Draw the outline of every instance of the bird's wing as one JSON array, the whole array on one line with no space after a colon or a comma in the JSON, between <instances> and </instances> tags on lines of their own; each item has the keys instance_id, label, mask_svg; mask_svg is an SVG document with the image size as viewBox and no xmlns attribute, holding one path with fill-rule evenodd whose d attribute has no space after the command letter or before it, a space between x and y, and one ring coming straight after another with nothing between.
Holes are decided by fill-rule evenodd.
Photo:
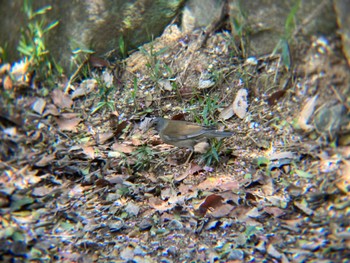
<instances>
[{"instance_id":1,"label":"bird's wing","mask_svg":"<svg viewBox=\"0 0 350 263\"><path fill-rule=\"evenodd\" d=\"M181 130L182 129L168 129L168 128L163 131L163 136L164 136L171 140L178 140L193 139L206 133L206 131L203 127L195 125L191 125Z\"/></svg>"}]
</instances>

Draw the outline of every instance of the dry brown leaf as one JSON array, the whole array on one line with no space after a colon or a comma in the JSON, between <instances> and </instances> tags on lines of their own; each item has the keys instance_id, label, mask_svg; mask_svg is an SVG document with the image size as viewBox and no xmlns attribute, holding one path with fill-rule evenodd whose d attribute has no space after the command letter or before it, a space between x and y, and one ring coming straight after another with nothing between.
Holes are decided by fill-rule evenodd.
<instances>
[{"instance_id":1,"label":"dry brown leaf","mask_svg":"<svg viewBox=\"0 0 350 263\"><path fill-rule=\"evenodd\" d=\"M301 112L299 113L298 124L302 130L303 129L305 131L310 131L314 129L313 125L306 124L308 123L311 116L313 115L318 95L316 95L308 100L306 104L304 106Z\"/></svg>"},{"instance_id":2,"label":"dry brown leaf","mask_svg":"<svg viewBox=\"0 0 350 263\"><path fill-rule=\"evenodd\" d=\"M203 190L210 190L218 186L219 184L220 186L220 179L218 178L212 177L208 177L208 178L197 186L198 189Z\"/></svg>"},{"instance_id":3,"label":"dry brown leaf","mask_svg":"<svg viewBox=\"0 0 350 263\"><path fill-rule=\"evenodd\" d=\"M133 137L132 136L131 141L134 146L139 146L143 144L143 142L137 137Z\"/></svg>"},{"instance_id":4,"label":"dry brown leaf","mask_svg":"<svg viewBox=\"0 0 350 263\"><path fill-rule=\"evenodd\" d=\"M29 65L30 62L26 60L25 61L21 61L17 63L14 64L11 68L11 73L15 78L19 78L27 73L27 72Z\"/></svg>"},{"instance_id":5,"label":"dry brown leaf","mask_svg":"<svg viewBox=\"0 0 350 263\"><path fill-rule=\"evenodd\" d=\"M7 77L6 75L3 81L3 86L5 90L9 90L13 88L13 83L11 78L9 78L11 77L7 75Z\"/></svg>"},{"instance_id":6,"label":"dry brown leaf","mask_svg":"<svg viewBox=\"0 0 350 263\"><path fill-rule=\"evenodd\" d=\"M18 132L16 127L8 127L10 128L6 128L3 130L4 134L6 134L11 137L14 137L18 135Z\"/></svg>"},{"instance_id":7,"label":"dry brown leaf","mask_svg":"<svg viewBox=\"0 0 350 263\"><path fill-rule=\"evenodd\" d=\"M80 114L76 113L64 113L60 114L60 116L61 118L70 119L76 118L80 116Z\"/></svg>"},{"instance_id":8,"label":"dry brown leaf","mask_svg":"<svg viewBox=\"0 0 350 263\"><path fill-rule=\"evenodd\" d=\"M233 107L232 104L230 105L220 112L222 113L219 114L219 118L225 120L226 120L230 118L234 115Z\"/></svg>"},{"instance_id":9,"label":"dry brown leaf","mask_svg":"<svg viewBox=\"0 0 350 263\"><path fill-rule=\"evenodd\" d=\"M277 207L271 207L265 206L264 209L265 212L274 216L275 217L279 217L285 214L285 211Z\"/></svg>"},{"instance_id":10,"label":"dry brown leaf","mask_svg":"<svg viewBox=\"0 0 350 263\"><path fill-rule=\"evenodd\" d=\"M151 106L152 102L153 102L153 98L151 93L147 93L145 99L145 106L147 107Z\"/></svg>"},{"instance_id":11,"label":"dry brown leaf","mask_svg":"<svg viewBox=\"0 0 350 263\"><path fill-rule=\"evenodd\" d=\"M233 209L234 207L232 205L228 204L222 204L222 205L213 210L210 214L214 217L216 218L220 218L223 217L228 216Z\"/></svg>"},{"instance_id":12,"label":"dry brown leaf","mask_svg":"<svg viewBox=\"0 0 350 263\"><path fill-rule=\"evenodd\" d=\"M271 256L277 259L280 259L282 256L282 254L278 251L277 250L272 244L269 244L267 248L267 253Z\"/></svg>"},{"instance_id":13,"label":"dry brown leaf","mask_svg":"<svg viewBox=\"0 0 350 263\"><path fill-rule=\"evenodd\" d=\"M97 134L97 135L96 139L98 144L103 144L108 140L112 138L113 138L114 134L113 132L108 132L104 133L101 133Z\"/></svg>"},{"instance_id":14,"label":"dry brown leaf","mask_svg":"<svg viewBox=\"0 0 350 263\"><path fill-rule=\"evenodd\" d=\"M173 203L175 204L170 204L166 201L162 201L162 200L156 197L152 197L149 199L149 203L150 207L154 208L155 209L159 212L163 212L171 209L177 204Z\"/></svg>"},{"instance_id":15,"label":"dry brown leaf","mask_svg":"<svg viewBox=\"0 0 350 263\"><path fill-rule=\"evenodd\" d=\"M36 166L41 167L47 166L49 164L54 160L55 160L56 156L56 153L52 153L52 154L44 156L37 162L35 164Z\"/></svg>"},{"instance_id":16,"label":"dry brown leaf","mask_svg":"<svg viewBox=\"0 0 350 263\"><path fill-rule=\"evenodd\" d=\"M134 147L128 145L122 144L115 142L117 143L114 143L111 147L112 150L117 151L123 153L128 153L128 154L132 153L135 149Z\"/></svg>"},{"instance_id":17,"label":"dry brown leaf","mask_svg":"<svg viewBox=\"0 0 350 263\"><path fill-rule=\"evenodd\" d=\"M350 161L345 161L344 159L344 165L341 170L342 176L337 180L336 185L340 191L341 190L344 193L349 195L350 193Z\"/></svg>"},{"instance_id":18,"label":"dry brown leaf","mask_svg":"<svg viewBox=\"0 0 350 263\"><path fill-rule=\"evenodd\" d=\"M46 110L44 111L43 116L51 115L55 116L59 116L60 114L57 108L54 104L50 104L46 106Z\"/></svg>"},{"instance_id":19,"label":"dry brown leaf","mask_svg":"<svg viewBox=\"0 0 350 263\"><path fill-rule=\"evenodd\" d=\"M171 91L173 87L172 86L170 82L170 80L166 79L161 79L163 80L159 80L158 83L159 86L162 90Z\"/></svg>"},{"instance_id":20,"label":"dry brown leaf","mask_svg":"<svg viewBox=\"0 0 350 263\"><path fill-rule=\"evenodd\" d=\"M44 110L46 105L46 101L44 99L40 98L39 98L33 103L32 107L35 112L41 115L42 114Z\"/></svg>"},{"instance_id":21,"label":"dry brown leaf","mask_svg":"<svg viewBox=\"0 0 350 263\"><path fill-rule=\"evenodd\" d=\"M200 166L194 163L191 163L189 167L186 170L186 171L179 175L175 175L174 178L175 181L178 182L183 180L188 177L188 176L196 173L203 170L203 167Z\"/></svg>"},{"instance_id":22,"label":"dry brown leaf","mask_svg":"<svg viewBox=\"0 0 350 263\"><path fill-rule=\"evenodd\" d=\"M76 126L81 122L81 118L74 118L70 119L64 118L55 118L56 122L58 125L60 130L65 131L70 131L75 132L77 131L77 127Z\"/></svg>"},{"instance_id":23,"label":"dry brown leaf","mask_svg":"<svg viewBox=\"0 0 350 263\"><path fill-rule=\"evenodd\" d=\"M4 64L0 67L0 76L4 75L5 73L10 71L11 67L12 66L8 63Z\"/></svg>"},{"instance_id":24,"label":"dry brown leaf","mask_svg":"<svg viewBox=\"0 0 350 263\"><path fill-rule=\"evenodd\" d=\"M58 89L56 89L51 93L51 97L55 105L61 108L71 108L73 104L73 100L68 96L70 95L64 94L64 92Z\"/></svg>"},{"instance_id":25,"label":"dry brown leaf","mask_svg":"<svg viewBox=\"0 0 350 263\"><path fill-rule=\"evenodd\" d=\"M86 79L88 80L84 80L74 92L72 93L71 98L74 99L78 97L84 96L92 92L97 86L97 81L94 79Z\"/></svg>"},{"instance_id":26,"label":"dry brown leaf","mask_svg":"<svg viewBox=\"0 0 350 263\"><path fill-rule=\"evenodd\" d=\"M207 141L202 141L204 142L197 143L194 147L194 152L201 153L206 153L210 145L209 144Z\"/></svg>"},{"instance_id":27,"label":"dry brown leaf","mask_svg":"<svg viewBox=\"0 0 350 263\"><path fill-rule=\"evenodd\" d=\"M32 192L32 195L38 197L42 197L47 195L51 193L52 191L52 189L46 186L42 186L40 187L35 187Z\"/></svg>"},{"instance_id":28,"label":"dry brown leaf","mask_svg":"<svg viewBox=\"0 0 350 263\"><path fill-rule=\"evenodd\" d=\"M242 88L238 91L235 99L232 106L233 106L233 110L236 115L241 119L243 119L245 116L247 112L248 104L247 95L248 97L248 92L247 90Z\"/></svg>"},{"instance_id":29,"label":"dry brown leaf","mask_svg":"<svg viewBox=\"0 0 350 263\"><path fill-rule=\"evenodd\" d=\"M83 151L85 155L89 157L90 159L94 159L95 157L95 152L93 147L91 146L82 146Z\"/></svg>"},{"instance_id":30,"label":"dry brown leaf","mask_svg":"<svg viewBox=\"0 0 350 263\"><path fill-rule=\"evenodd\" d=\"M223 197L219 195L215 194L214 194L207 196L205 200L199 207L197 213L202 216L204 216L206 213L208 209L216 209L223 205Z\"/></svg>"}]
</instances>

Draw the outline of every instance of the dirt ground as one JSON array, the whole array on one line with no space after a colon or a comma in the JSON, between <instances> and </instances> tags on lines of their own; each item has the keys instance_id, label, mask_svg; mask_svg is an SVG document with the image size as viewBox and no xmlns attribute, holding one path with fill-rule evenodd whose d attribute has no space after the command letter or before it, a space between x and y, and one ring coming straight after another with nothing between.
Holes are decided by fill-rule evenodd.
<instances>
[{"instance_id":1,"label":"dirt ground","mask_svg":"<svg viewBox=\"0 0 350 263\"><path fill-rule=\"evenodd\" d=\"M59 78L54 86L15 83L10 88L3 80L0 112L1 156L0 201L0 257L3 262L268 262L348 262L350 255L350 181L349 113L350 105L349 68L341 52L339 39L335 37L316 37L293 46L290 65L278 54L247 58L241 56L242 46L223 31L206 36L199 32L184 36L176 26L170 26L162 36L116 65L105 67L92 59L86 73L67 86L67 82ZM149 127L150 118L158 116L187 120L235 132L231 138L211 142L194 154L189 163L185 163L189 152L163 143L154 129Z\"/></svg>"}]
</instances>

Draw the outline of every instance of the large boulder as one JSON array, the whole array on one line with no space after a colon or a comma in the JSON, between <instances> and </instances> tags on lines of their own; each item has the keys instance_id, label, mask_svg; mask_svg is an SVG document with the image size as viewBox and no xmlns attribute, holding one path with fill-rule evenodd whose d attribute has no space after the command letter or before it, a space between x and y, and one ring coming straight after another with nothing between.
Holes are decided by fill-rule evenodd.
<instances>
[{"instance_id":1,"label":"large boulder","mask_svg":"<svg viewBox=\"0 0 350 263\"><path fill-rule=\"evenodd\" d=\"M33 2L33 11L46 6L51 5L53 8L44 15L47 24L58 19L59 25L47 34L47 48L56 60L68 72L74 70L71 66L72 50L81 49L89 49L94 51L99 55L103 55L113 50L119 51L119 40L122 36L127 50L135 48L141 44L148 41L161 34L166 25L173 19L180 9L184 0L103 0L69 1L37 0ZM23 8L23 0L15 0L11 1L1 1L0 16L1 23L0 32L1 37L0 42L0 46L6 49L7 55L9 62L20 58L17 48L20 39L21 31L27 27L28 23L28 19L22 10Z\"/></svg>"}]
</instances>

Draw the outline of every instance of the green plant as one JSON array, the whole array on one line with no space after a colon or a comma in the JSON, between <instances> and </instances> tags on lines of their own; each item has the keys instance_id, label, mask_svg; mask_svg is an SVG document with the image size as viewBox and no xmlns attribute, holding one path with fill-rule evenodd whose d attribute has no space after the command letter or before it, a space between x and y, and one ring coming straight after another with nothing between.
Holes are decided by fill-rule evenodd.
<instances>
[{"instance_id":1,"label":"green plant","mask_svg":"<svg viewBox=\"0 0 350 263\"><path fill-rule=\"evenodd\" d=\"M148 68L150 75L150 77L152 81L157 83L162 77L161 70L161 63L158 57L162 54L168 49L167 47L163 48L158 51L154 51L154 47L151 43L149 51L144 48L145 47L140 47L140 51L145 55L148 61L146 64L147 69Z\"/></svg>"},{"instance_id":2,"label":"green plant","mask_svg":"<svg viewBox=\"0 0 350 263\"><path fill-rule=\"evenodd\" d=\"M296 14L299 9L301 1L302 0L297 0L293 7L292 8L286 19L284 29L284 34L280 39L275 48L272 54L276 54L277 52L281 52L282 58L282 62L287 69L289 70L291 66L291 56L289 46L290 41L293 39L293 34L296 27L295 18Z\"/></svg>"},{"instance_id":3,"label":"green plant","mask_svg":"<svg viewBox=\"0 0 350 263\"><path fill-rule=\"evenodd\" d=\"M240 4L240 1L236 1L238 2L232 4L231 8L234 9L230 12L235 12L235 16L230 16L230 20L231 34L229 37L228 42L230 46L235 52L236 53L231 55L233 56L237 56L237 54L241 54L242 58L246 57L245 38L246 35L248 30L246 24L246 16Z\"/></svg>"},{"instance_id":4,"label":"green plant","mask_svg":"<svg viewBox=\"0 0 350 263\"><path fill-rule=\"evenodd\" d=\"M148 168L151 162L154 158L155 154L152 149L148 146L147 145L143 145L143 146L138 147L136 151L132 152L132 154L131 155L136 158L136 161L134 167L137 170L142 170Z\"/></svg>"},{"instance_id":5,"label":"green plant","mask_svg":"<svg viewBox=\"0 0 350 263\"><path fill-rule=\"evenodd\" d=\"M200 96L196 98L192 99L191 103L190 104L192 105L199 104L199 109L197 108L192 109L188 109L188 111L191 111L196 114L194 116L194 120L199 123L206 125L215 125L216 123L216 116L215 114L217 110L221 107L218 96L211 97L209 94L208 96L204 97L204 98Z\"/></svg>"},{"instance_id":6,"label":"green plant","mask_svg":"<svg viewBox=\"0 0 350 263\"><path fill-rule=\"evenodd\" d=\"M210 145L210 146L206 153L205 153L201 156L200 163L205 163L206 166L209 166L214 165L219 163L219 153L223 143L223 141L221 140L212 139Z\"/></svg>"},{"instance_id":7,"label":"green plant","mask_svg":"<svg viewBox=\"0 0 350 263\"><path fill-rule=\"evenodd\" d=\"M135 106L135 109L139 108L138 107L137 95L138 91L138 81L137 77L134 77L133 82L133 89L131 89L131 98Z\"/></svg>"},{"instance_id":8,"label":"green plant","mask_svg":"<svg viewBox=\"0 0 350 263\"><path fill-rule=\"evenodd\" d=\"M32 0L23 0L23 11L26 15L28 19L27 27L21 30L21 36L17 50L29 61L30 65L33 69L38 69L46 75L43 77L47 77L53 74L54 67L59 73L63 73L63 69L50 57L49 52L46 46L46 37L49 32L58 25L59 21L47 22L47 12L53 8L51 6L47 6L37 10L33 12L32 5Z\"/></svg>"},{"instance_id":9,"label":"green plant","mask_svg":"<svg viewBox=\"0 0 350 263\"><path fill-rule=\"evenodd\" d=\"M127 56L127 49L125 43L124 37L121 35L119 38L118 43L119 41L119 51L122 57L122 58L126 58Z\"/></svg>"},{"instance_id":10,"label":"green plant","mask_svg":"<svg viewBox=\"0 0 350 263\"><path fill-rule=\"evenodd\" d=\"M99 86L99 92L97 96L100 97L100 101L97 103L96 107L92 110L91 114L93 114L100 110L101 109L108 109L112 111L116 110L114 105L115 103L114 101L109 99L109 96L112 91L115 90L115 87L113 86L108 87L107 85L100 80L98 80Z\"/></svg>"}]
</instances>

